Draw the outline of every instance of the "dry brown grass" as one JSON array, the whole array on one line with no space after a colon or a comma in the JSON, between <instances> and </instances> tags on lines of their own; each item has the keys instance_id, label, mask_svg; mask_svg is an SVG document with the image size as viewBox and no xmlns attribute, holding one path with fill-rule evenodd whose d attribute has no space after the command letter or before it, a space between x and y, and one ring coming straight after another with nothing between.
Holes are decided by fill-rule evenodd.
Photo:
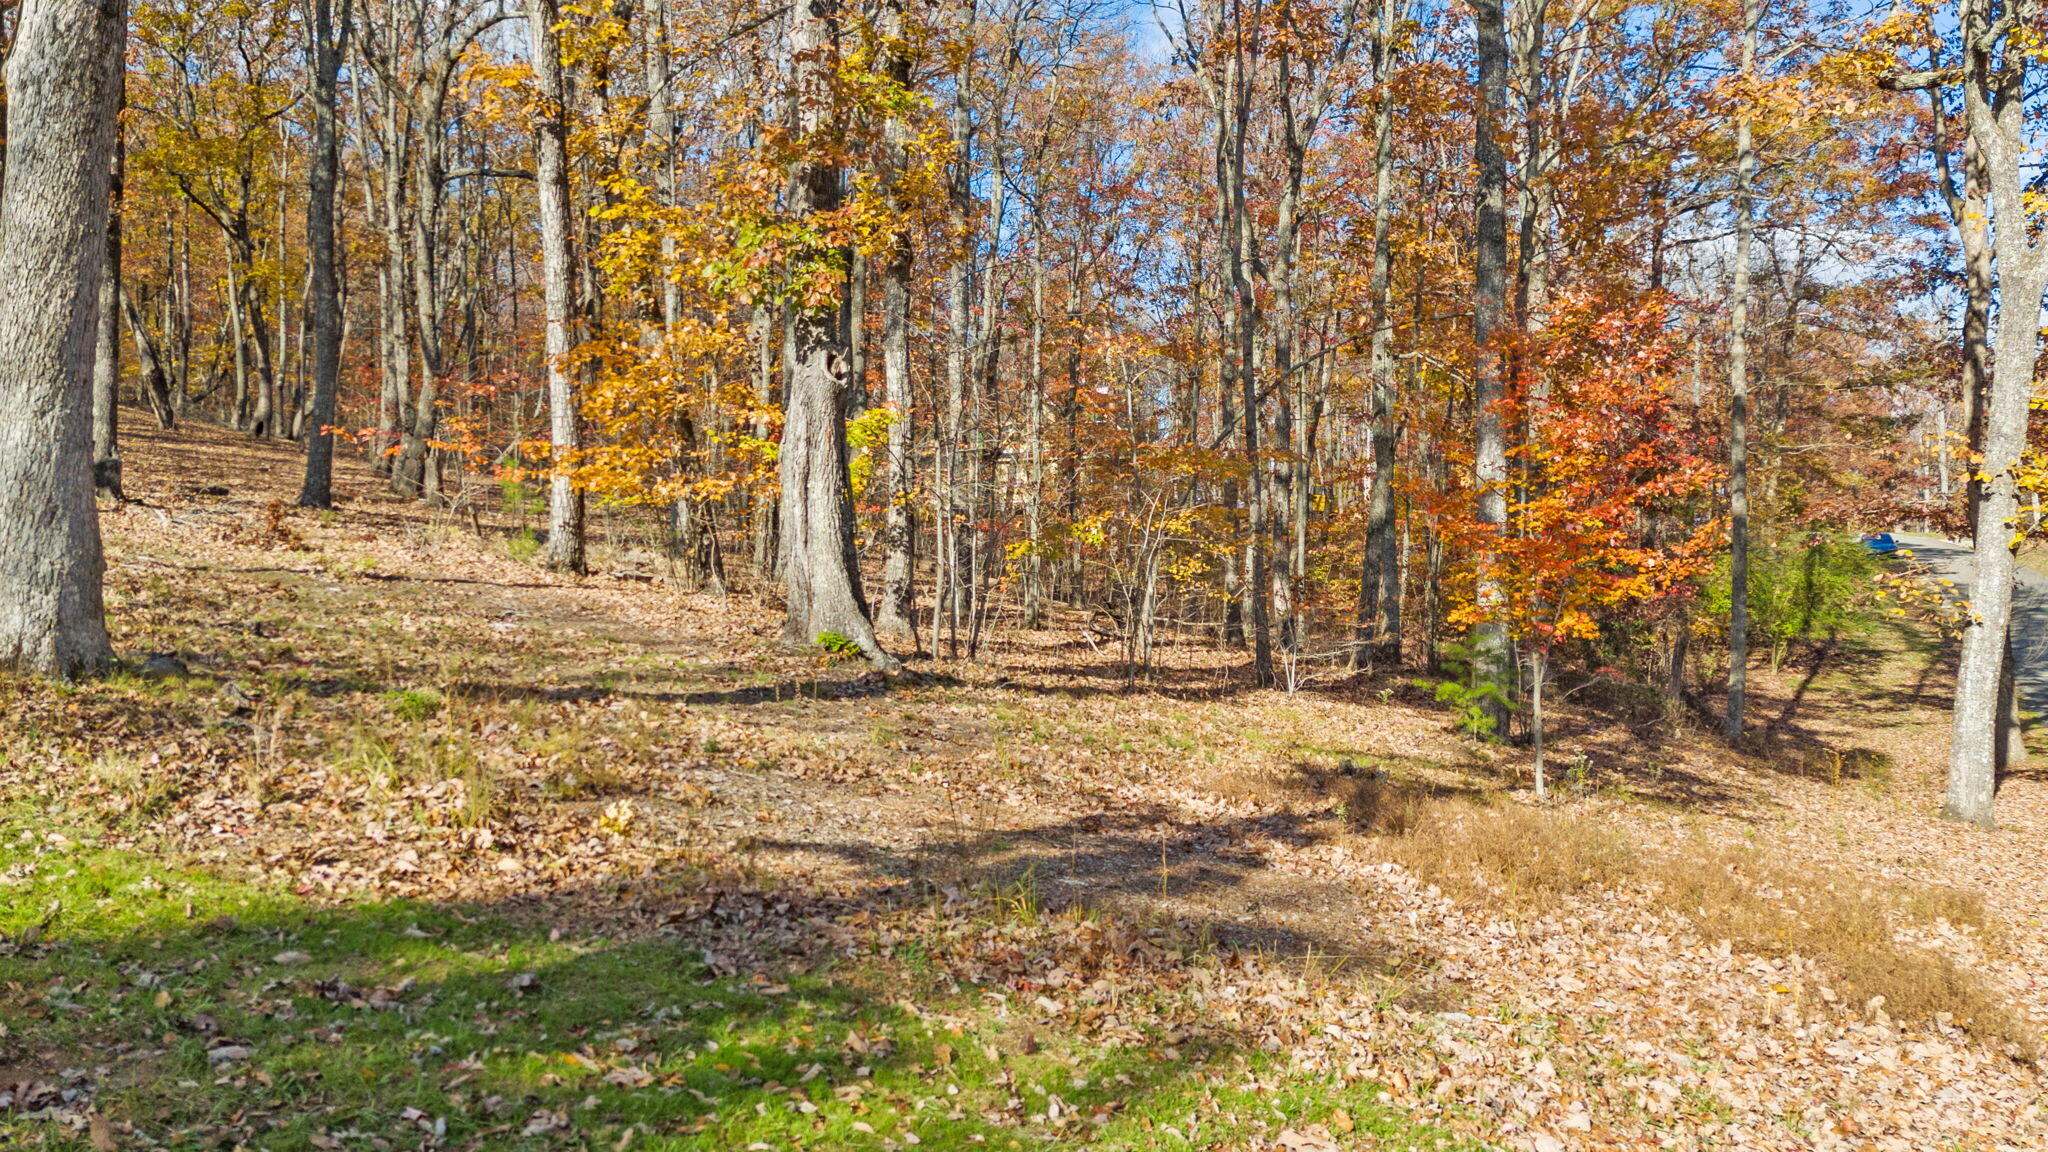
<instances>
[{"instance_id":1,"label":"dry brown grass","mask_svg":"<svg viewBox=\"0 0 2048 1152\"><path fill-rule=\"evenodd\" d=\"M1411 806L1400 830L1385 843L1392 856L1400 863L1454 894L1496 900L1519 910L1547 906L1560 899L1598 888L1616 886L1632 872L1627 839L1612 829L1583 818L1549 814L1518 804L1482 805L1460 800L1417 800L1385 798L1379 802L1388 807Z\"/></svg>"},{"instance_id":2,"label":"dry brown grass","mask_svg":"<svg viewBox=\"0 0 2048 1152\"><path fill-rule=\"evenodd\" d=\"M2005 1001L1947 955L1900 941L1900 930L1941 920L1978 929L1981 940L1995 939L1995 930L1979 897L1948 888L1901 889L1870 886L1848 873L1776 864L1757 850L1690 846L1642 861L1641 878L1653 887L1659 903L1689 919L1703 938L1726 941L1741 951L1774 958L1796 954L1821 962L1836 973L1849 1000L1907 1019L1952 1021L1980 1036L2037 1055L2041 1041Z\"/></svg>"},{"instance_id":3,"label":"dry brown grass","mask_svg":"<svg viewBox=\"0 0 2048 1152\"><path fill-rule=\"evenodd\" d=\"M1341 778L1333 789L1351 826L1356 830L1391 835L1403 835L1418 826L1425 816L1430 801L1415 788L1395 783L1379 773L1352 778Z\"/></svg>"},{"instance_id":4,"label":"dry brown grass","mask_svg":"<svg viewBox=\"0 0 2048 1152\"><path fill-rule=\"evenodd\" d=\"M1942 922L1975 930L1979 941L1995 947L1996 926L1978 895L1950 888L1901 889L1868 885L1846 873L1775 863L1757 849L1684 844L1642 853L1619 831L1592 819L1515 804L1483 805L1461 800L1431 799L1375 779L1363 788L1358 828L1382 833L1381 848L1391 858L1454 895L1524 912L1551 908L1567 898L1603 889L1638 888L1657 905L1687 919L1700 937L1764 957L1804 956L1829 968L1848 1002L1908 1020L1952 1022L1980 1037L2038 1058L2043 1041L1994 990L1948 955L1900 940L1901 931Z\"/></svg>"},{"instance_id":5,"label":"dry brown grass","mask_svg":"<svg viewBox=\"0 0 2048 1152\"><path fill-rule=\"evenodd\" d=\"M1427 804L1443 795L1438 789L1396 779L1380 765L1361 765L1348 758L1336 758L1332 764L1303 759L1287 765L1256 765L1234 764L1210 775L1207 789L1225 797L1274 805L1299 814L1333 813L1353 831L1389 835L1402 835L1420 822Z\"/></svg>"}]
</instances>

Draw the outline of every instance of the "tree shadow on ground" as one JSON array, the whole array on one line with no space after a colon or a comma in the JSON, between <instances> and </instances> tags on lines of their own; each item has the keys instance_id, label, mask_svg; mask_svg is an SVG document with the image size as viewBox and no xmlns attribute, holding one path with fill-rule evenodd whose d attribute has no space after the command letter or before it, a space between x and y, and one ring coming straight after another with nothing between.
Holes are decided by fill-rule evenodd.
<instances>
[{"instance_id":1,"label":"tree shadow on ground","mask_svg":"<svg viewBox=\"0 0 2048 1152\"><path fill-rule=\"evenodd\" d=\"M1276 1102L1299 1121L1346 1107L1366 1130L1435 1148L1435 1139L1375 1100L1376 1086L1292 1074L1255 1027L1191 1012L1171 995L1197 968L1256 973L1260 961L1173 930L1151 930L905 882L830 896L693 872L605 881L497 904L366 903L326 907L118 854L82 854L64 894L82 910L31 934L23 914L0 915L0 996L11 1031L0 1039L0 1139L81 1147L87 1110L167 1146L472 1149L854 1147L887 1139L937 1148L1014 1147L1088 1134L1121 1146L1155 1147L1154 1129L1200 1112L1208 1143L1229 1133L1219 1072L1273 1081L1236 1118L1263 1132ZM125 893L123 906L94 911L86 890Z\"/></svg>"},{"instance_id":2,"label":"tree shadow on ground","mask_svg":"<svg viewBox=\"0 0 2048 1152\"><path fill-rule=\"evenodd\" d=\"M956 824L933 828L921 842L899 848L854 840L795 836L763 840L763 848L835 857L874 877L946 891L993 891L1049 908L1082 907L1146 919L1169 914L1193 937L1224 947L1256 949L1283 959L1338 958L1360 973L1407 985L1437 966L1434 958L1393 943L1361 915L1358 888L1369 880L1310 876L1271 867L1270 846L1299 850L1346 840L1346 821L1319 811L1195 820L1161 806L1144 804L1022 827L978 828ZM1480 789L1438 788L1438 795L1481 798Z\"/></svg>"}]
</instances>

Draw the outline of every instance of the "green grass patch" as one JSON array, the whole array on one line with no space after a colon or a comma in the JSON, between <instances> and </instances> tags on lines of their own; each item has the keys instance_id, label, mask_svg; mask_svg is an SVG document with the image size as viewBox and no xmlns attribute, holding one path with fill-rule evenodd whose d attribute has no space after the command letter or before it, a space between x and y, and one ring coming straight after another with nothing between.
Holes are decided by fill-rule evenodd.
<instances>
[{"instance_id":1,"label":"green grass patch","mask_svg":"<svg viewBox=\"0 0 2048 1152\"><path fill-rule=\"evenodd\" d=\"M336 906L95 845L93 830L54 831L34 813L0 809L0 1085L43 1084L0 1108L0 1147L91 1149L88 1111L104 1116L122 1147L379 1150L420 1147L497 1149L1018 1148L1085 1143L1101 1149L1215 1148L1321 1121L1415 1148L1469 1148L1377 1101L1378 1088L1289 1071L1284 1055L1166 1031L1115 1044L1080 1041L1029 1015L1026 992L1001 1005L983 989L955 983L931 958L947 941L908 939L854 961L838 949L814 950L805 964L734 973L686 932L652 939L605 940L530 905L510 910L383 901Z\"/></svg>"}]
</instances>

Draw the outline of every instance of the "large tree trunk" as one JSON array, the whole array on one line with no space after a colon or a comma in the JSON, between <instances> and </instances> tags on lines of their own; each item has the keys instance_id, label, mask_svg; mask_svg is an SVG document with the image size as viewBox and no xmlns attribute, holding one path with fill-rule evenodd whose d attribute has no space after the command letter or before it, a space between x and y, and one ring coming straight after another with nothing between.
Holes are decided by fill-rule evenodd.
<instances>
[{"instance_id":1,"label":"large tree trunk","mask_svg":"<svg viewBox=\"0 0 2048 1152\"><path fill-rule=\"evenodd\" d=\"M1938 186L1958 232L1965 272L1966 297L1961 332L1962 367L1961 392L1965 443L1972 454L1980 457L1984 449L1985 422L1991 377L1989 327L1995 280L1990 239L1984 153L1974 134L1966 128L1963 139L1962 180L1958 184L1948 142L1940 79L1929 79L1933 158L1939 179ZM1996 750L1997 770L2026 755L2018 712L2017 688L2009 637L2000 678L1999 727ZM1967 522L1973 526L1985 490L1981 470L1968 469L1965 482ZM1945 505L1950 496L1945 403L1938 408L1942 499Z\"/></svg>"},{"instance_id":2,"label":"large tree trunk","mask_svg":"<svg viewBox=\"0 0 2048 1152\"><path fill-rule=\"evenodd\" d=\"M307 232L309 268L308 308L313 347L312 402L304 427L307 449L305 476L298 504L321 509L332 506L333 426L340 365L342 319L336 263L336 189L339 173L339 145L336 121L338 75L350 28L352 0L342 0L339 24L335 22L332 0L311 0L312 28L314 143L308 178Z\"/></svg>"},{"instance_id":3,"label":"large tree trunk","mask_svg":"<svg viewBox=\"0 0 2048 1152\"><path fill-rule=\"evenodd\" d=\"M125 148L117 122L110 180L109 209L105 237L106 268L100 284L97 335L93 377L93 476L96 490L119 499L122 495L122 461L119 449L119 389L121 373L122 225L125 182ZM121 90L116 107L125 105L125 66L117 80Z\"/></svg>"},{"instance_id":4,"label":"large tree trunk","mask_svg":"<svg viewBox=\"0 0 2048 1152\"><path fill-rule=\"evenodd\" d=\"M1508 60L1503 0L1476 0L1479 94L1475 150L1478 173L1473 328L1476 356L1474 375L1476 520L1495 531L1505 530L1506 516L1507 455L1502 406L1506 391L1506 364L1498 340L1506 304L1506 210L1507 170L1499 136L1506 117ZM1505 686L1510 675L1502 589L1491 572L1491 556L1475 557L1481 571L1476 596L1485 620L1473 629L1473 648L1477 674L1489 682ZM1504 729L1505 713L1495 715L1497 729Z\"/></svg>"},{"instance_id":5,"label":"large tree trunk","mask_svg":"<svg viewBox=\"0 0 2048 1152\"><path fill-rule=\"evenodd\" d=\"M560 23L558 0L528 0L535 69L543 102L537 125L536 169L541 227L548 391L553 460L549 494L549 538L543 563L553 570L578 573L585 571L584 499L570 472L574 454L580 446L580 421L574 385L566 363L570 351L575 265L571 247L567 99L557 27Z\"/></svg>"},{"instance_id":6,"label":"large tree trunk","mask_svg":"<svg viewBox=\"0 0 2048 1152\"><path fill-rule=\"evenodd\" d=\"M1965 51L1964 99L1969 130L1982 151L1995 228L1994 240L1999 310L1985 422L1982 473L1988 478L1974 514L1975 568L1971 590L1972 612L1959 665L1945 816L1987 827L1993 826L2001 715L2001 679L2009 641L2014 563L2012 545L2019 494L2014 470L2025 447L2028 409L2039 342L2043 290L2048 287L2048 240L2037 242L2028 235L2025 98L2030 60L2012 29L2031 29L2043 10L2040 0L2013 0L2002 13L2008 31L1995 34L1991 0L1963 0L1960 24L1964 43L1982 45L1983 51ZM2002 56L1991 51L1999 37L2006 41Z\"/></svg>"},{"instance_id":7,"label":"large tree trunk","mask_svg":"<svg viewBox=\"0 0 2048 1152\"><path fill-rule=\"evenodd\" d=\"M57 678L97 673L112 660L102 601L103 558L92 480L91 384L100 286L106 263L105 238L126 18L121 0L25 0L18 15L17 38L6 68L8 157L5 185L0 191L0 666Z\"/></svg>"},{"instance_id":8,"label":"large tree trunk","mask_svg":"<svg viewBox=\"0 0 2048 1152\"><path fill-rule=\"evenodd\" d=\"M1746 711L1746 678L1749 659L1748 614L1749 534L1748 458L1749 405L1748 312L1750 293L1750 259L1754 227L1753 185L1756 167L1752 125L1746 106L1736 114L1736 181L1733 206L1735 239L1730 286L1727 349L1730 395L1729 453L1730 570L1729 676L1722 734L1733 742L1743 735ZM1759 0L1744 0L1740 71L1745 78L1754 70Z\"/></svg>"},{"instance_id":9,"label":"large tree trunk","mask_svg":"<svg viewBox=\"0 0 2048 1152\"><path fill-rule=\"evenodd\" d=\"M816 644L828 634L856 644L875 666L889 671L899 665L877 642L858 573L843 412L849 360L837 306L794 303L792 359L779 461L781 551L787 606L783 640L797 646ZM816 157L831 114L825 94L837 65L838 0L799 0L792 13L790 39L798 87L798 123L811 154L793 166L790 204L799 217L831 212L841 205L841 174L837 167Z\"/></svg>"}]
</instances>

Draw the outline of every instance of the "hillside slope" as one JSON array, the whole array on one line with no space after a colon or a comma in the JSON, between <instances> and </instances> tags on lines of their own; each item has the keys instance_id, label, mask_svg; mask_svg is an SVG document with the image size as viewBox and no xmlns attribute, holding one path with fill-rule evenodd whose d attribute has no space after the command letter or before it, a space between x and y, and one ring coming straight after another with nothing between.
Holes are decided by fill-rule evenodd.
<instances>
[{"instance_id":1,"label":"hillside slope","mask_svg":"<svg viewBox=\"0 0 2048 1152\"><path fill-rule=\"evenodd\" d=\"M775 646L777 620L751 598L682 594L619 524L590 579L562 580L518 560L518 526L489 501L437 513L380 498L374 476L347 465L340 512L297 511L295 454L204 428L134 437L126 470L133 503L106 511L110 619L129 672L71 690L1 681L0 1141L106 1147L218 1138L255 1147L1000 1146L1006 1138L1128 1147L1408 1147L1435 1141L1515 1148L2031 1149L2048 1146L2048 1087L2032 1057L2048 1015L2048 776L2020 771L1999 798L2004 828L1988 835L1937 820L1948 655L1918 636L1877 636L1761 679L1766 739L1750 756L1609 713L1567 708L1553 752L1564 796L1540 809L1526 799L1524 754L1461 741L1425 692L1401 680L1317 681L1298 694L1251 690L1232 656L1170 646L1158 685L1132 682L1080 620L1034 634L1007 630L979 662L917 662L899 679ZM655 989L769 1009L842 995L904 1036L880 1043L855 1022L801 1083L725 1066L703 1044L748 1024L750 1009L693 1005L623 1023ZM524 1053L432 1039L461 979L479 983L463 1028L528 1017ZM806 1008L756 1047L793 1053L815 1022ZM615 1003L556 1003L552 990L587 979L617 991ZM865 1117L862 1092L895 1108L886 1124Z\"/></svg>"}]
</instances>

